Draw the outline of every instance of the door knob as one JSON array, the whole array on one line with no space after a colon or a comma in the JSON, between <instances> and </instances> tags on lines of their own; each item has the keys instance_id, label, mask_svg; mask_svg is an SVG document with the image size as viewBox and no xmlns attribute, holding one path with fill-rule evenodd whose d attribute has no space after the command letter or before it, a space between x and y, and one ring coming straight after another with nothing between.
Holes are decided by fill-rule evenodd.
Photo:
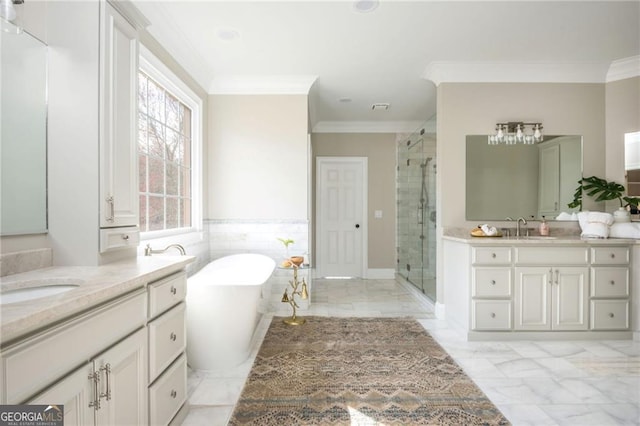
<instances>
[{"instance_id":1,"label":"door knob","mask_svg":"<svg viewBox=\"0 0 640 426\"><path fill-rule=\"evenodd\" d=\"M357 224L356 223L355 228L359 228L360 226L361 225Z\"/></svg>"}]
</instances>

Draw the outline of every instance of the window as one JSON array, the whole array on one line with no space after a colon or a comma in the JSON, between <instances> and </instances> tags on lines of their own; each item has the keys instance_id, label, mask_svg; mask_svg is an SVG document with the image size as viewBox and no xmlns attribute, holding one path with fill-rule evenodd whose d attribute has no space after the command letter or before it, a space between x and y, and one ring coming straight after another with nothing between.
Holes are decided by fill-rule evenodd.
<instances>
[{"instance_id":1,"label":"window","mask_svg":"<svg viewBox=\"0 0 640 426\"><path fill-rule=\"evenodd\" d=\"M138 149L139 173L140 231L152 237L158 237L169 233L186 232L200 228L199 201L199 169L194 158L201 158L193 154L199 149L200 104L199 99L174 75L147 51L141 48L140 68L138 76Z\"/></svg>"}]
</instances>

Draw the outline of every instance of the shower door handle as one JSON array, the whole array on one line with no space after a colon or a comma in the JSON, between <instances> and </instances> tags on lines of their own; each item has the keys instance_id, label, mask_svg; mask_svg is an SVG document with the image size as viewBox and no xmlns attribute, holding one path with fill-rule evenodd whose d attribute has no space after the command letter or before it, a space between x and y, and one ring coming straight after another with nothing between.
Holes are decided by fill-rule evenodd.
<instances>
[{"instance_id":1,"label":"shower door handle","mask_svg":"<svg viewBox=\"0 0 640 426\"><path fill-rule=\"evenodd\" d=\"M423 208L422 206L418 206L417 209L417 223L418 225L422 225L423 223Z\"/></svg>"}]
</instances>

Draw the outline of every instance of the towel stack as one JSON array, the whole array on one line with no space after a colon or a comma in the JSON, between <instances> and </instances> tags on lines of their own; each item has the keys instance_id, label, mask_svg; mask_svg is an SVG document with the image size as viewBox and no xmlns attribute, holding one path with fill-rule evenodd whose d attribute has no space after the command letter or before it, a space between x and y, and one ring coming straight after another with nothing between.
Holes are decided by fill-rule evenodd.
<instances>
[{"instance_id":1,"label":"towel stack","mask_svg":"<svg viewBox=\"0 0 640 426\"><path fill-rule=\"evenodd\" d=\"M614 219L612 214L603 212L592 212L585 211L578 213L578 218L582 231L581 236L584 238L609 238L610 227L613 223Z\"/></svg>"},{"instance_id":2,"label":"towel stack","mask_svg":"<svg viewBox=\"0 0 640 426\"><path fill-rule=\"evenodd\" d=\"M497 236L498 232L496 228L487 224L483 224L480 228L482 229L483 233L487 236Z\"/></svg>"},{"instance_id":3,"label":"towel stack","mask_svg":"<svg viewBox=\"0 0 640 426\"><path fill-rule=\"evenodd\" d=\"M640 239L640 222L628 222L626 223L613 223L610 228L609 236L613 238L623 238Z\"/></svg>"}]
</instances>

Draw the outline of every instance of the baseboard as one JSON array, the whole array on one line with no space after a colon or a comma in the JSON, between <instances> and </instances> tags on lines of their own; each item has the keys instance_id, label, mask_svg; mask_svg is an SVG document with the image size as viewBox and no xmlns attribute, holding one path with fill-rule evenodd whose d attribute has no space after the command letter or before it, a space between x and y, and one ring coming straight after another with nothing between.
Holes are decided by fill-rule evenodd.
<instances>
[{"instance_id":1,"label":"baseboard","mask_svg":"<svg viewBox=\"0 0 640 426\"><path fill-rule=\"evenodd\" d=\"M368 269L367 272L367 279L395 279L395 270L393 269Z\"/></svg>"},{"instance_id":2,"label":"baseboard","mask_svg":"<svg viewBox=\"0 0 640 426\"><path fill-rule=\"evenodd\" d=\"M445 320L445 304L438 302L436 302L435 305L435 315L437 319Z\"/></svg>"}]
</instances>

